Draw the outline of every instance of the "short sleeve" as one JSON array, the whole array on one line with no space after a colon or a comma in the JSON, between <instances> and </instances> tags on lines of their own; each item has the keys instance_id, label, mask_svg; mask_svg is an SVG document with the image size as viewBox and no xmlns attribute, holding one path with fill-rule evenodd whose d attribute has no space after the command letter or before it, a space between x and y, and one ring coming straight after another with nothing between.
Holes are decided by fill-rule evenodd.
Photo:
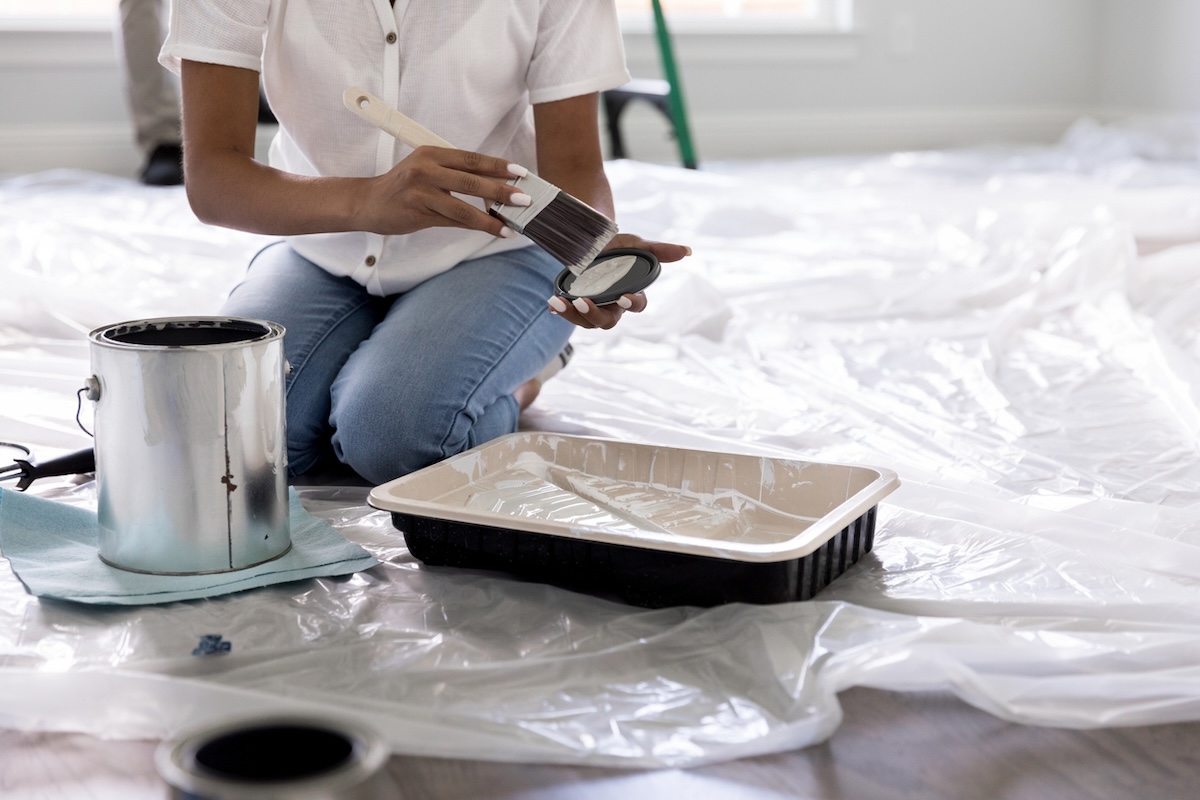
<instances>
[{"instance_id":1,"label":"short sleeve","mask_svg":"<svg viewBox=\"0 0 1200 800\"><path fill-rule=\"evenodd\" d=\"M172 0L169 31L159 57L160 64L178 74L181 59L232 66L261 71L262 57L270 0Z\"/></svg>"},{"instance_id":2,"label":"short sleeve","mask_svg":"<svg viewBox=\"0 0 1200 800\"><path fill-rule=\"evenodd\" d=\"M529 90L531 103L545 103L617 87L630 80L616 10L612 0L542 0L537 39L526 82Z\"/></svg>"}]
</instances>

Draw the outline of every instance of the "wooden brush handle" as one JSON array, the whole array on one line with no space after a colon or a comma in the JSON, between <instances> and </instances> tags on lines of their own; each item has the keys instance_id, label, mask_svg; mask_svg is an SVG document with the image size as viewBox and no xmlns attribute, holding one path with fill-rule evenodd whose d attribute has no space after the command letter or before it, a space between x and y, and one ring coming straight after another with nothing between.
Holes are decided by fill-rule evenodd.
<instances>
[{"instance_id":1,"label":"wooden brush handle","mask_svg":"<svg viewBox=\"0 0 1200 800\"><path fill-rule=\"evenodd\" d=\"M413 148L424 146L434 146L454 149L453 145L388 105L384 101L357 87L352 87L345 90L343 97L345 106L359 116Z\"/></svg>"}]
</instances>

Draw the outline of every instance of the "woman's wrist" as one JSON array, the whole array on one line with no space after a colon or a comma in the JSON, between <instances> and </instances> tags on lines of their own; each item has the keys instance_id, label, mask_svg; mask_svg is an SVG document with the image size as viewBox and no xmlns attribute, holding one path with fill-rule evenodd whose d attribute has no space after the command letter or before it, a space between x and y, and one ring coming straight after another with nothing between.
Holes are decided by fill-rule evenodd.
<instances>
[{"instance_id":1,"label":"woman's wrist","mask_svg":"<svg viewBox=\"0 0 1200 800\"><path fill-rule=\"evenodd\" d=\"M379 232L380 224L374 212L376 205L372 200L373 183L381 179L380 178L344 178L336 179L336 188L332 188L327 197L327 211L331 228L329 232L345 232L350 231Z\"/></svg>"}]
</instances>

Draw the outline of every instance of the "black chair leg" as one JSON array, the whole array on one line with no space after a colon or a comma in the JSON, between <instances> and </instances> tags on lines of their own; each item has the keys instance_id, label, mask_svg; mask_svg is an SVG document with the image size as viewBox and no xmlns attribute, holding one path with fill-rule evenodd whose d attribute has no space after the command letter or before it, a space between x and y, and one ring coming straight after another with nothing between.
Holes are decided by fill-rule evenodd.
<instances>
[{"instance_id":1,"label":"black chair leg","mask_svg":"<svg viewBox=\"0 0 1200 800\"><path fill-rule=\"evenodd\" d=\"M637 100L646 102L659 111L669 123L672 136L678 141L679 132L670 101L671 86L664 80L636 79L620 87L603 93L602 98L612 158L624 158L628 157L620 125L620 118L630 102ZM696 163L685 156L682 159L686 168L693 169L697 167Z\"/></svg>"},{"instance_id":2,"label":"black chair leg","mask_svg":"<svg viewBox=\"0 0 1200 800\"><path fill-rule=\"evenodd\" d=\"M628 97L612 92L604 92L603 97L603 105L610 146L611 157L615 159L623 159L627 157L625 146L620 127L620 117L628 101Z\"/></svg>"},{"instance_id":3,"label":"black chair leg","mask_svg":"<svg viewBox=\"0 0 1200 800\"><path fill-rule=\"evenodd\" d=\"M260 89L259 97L257 122L260 124L277 124L277 121L268 103L262 90Z\"/></svg>"}]
</instances>

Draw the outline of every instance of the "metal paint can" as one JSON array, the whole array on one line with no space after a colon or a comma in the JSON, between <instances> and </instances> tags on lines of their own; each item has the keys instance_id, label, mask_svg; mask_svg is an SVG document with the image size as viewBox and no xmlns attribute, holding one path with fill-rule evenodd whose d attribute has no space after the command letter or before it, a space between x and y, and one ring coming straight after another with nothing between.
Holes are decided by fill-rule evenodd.
<instances>
[{"instance_id":1,"label":"metal paint can","mask_svg":"<svg viewBox=\"0 0 1200 800\"><path fill-rule=\"evenodd\" d=\"M353 721L284 716L229 722L214 726L161 744L154 755L158 773L169 786L172 800L391 800L399 795L385 768L389 752L378 733Z\"/></svg>"},{"instance_id":2,"label":"metal paint can","mask_svg":"<svg viewBox=\"0 0 1200 800\"><path fill-rule=\"evenodd\" d=\"M288 514L284 396L286 364L283 352L284 327L271 322L223 317L189 317L129 321L99 328L89 333L92 373L86 384L87 397L95 402L95 440L100 559L117 568L156 574L204 574L244 569L281 556L291 547Z\"/></svg>"}]
</instances>

